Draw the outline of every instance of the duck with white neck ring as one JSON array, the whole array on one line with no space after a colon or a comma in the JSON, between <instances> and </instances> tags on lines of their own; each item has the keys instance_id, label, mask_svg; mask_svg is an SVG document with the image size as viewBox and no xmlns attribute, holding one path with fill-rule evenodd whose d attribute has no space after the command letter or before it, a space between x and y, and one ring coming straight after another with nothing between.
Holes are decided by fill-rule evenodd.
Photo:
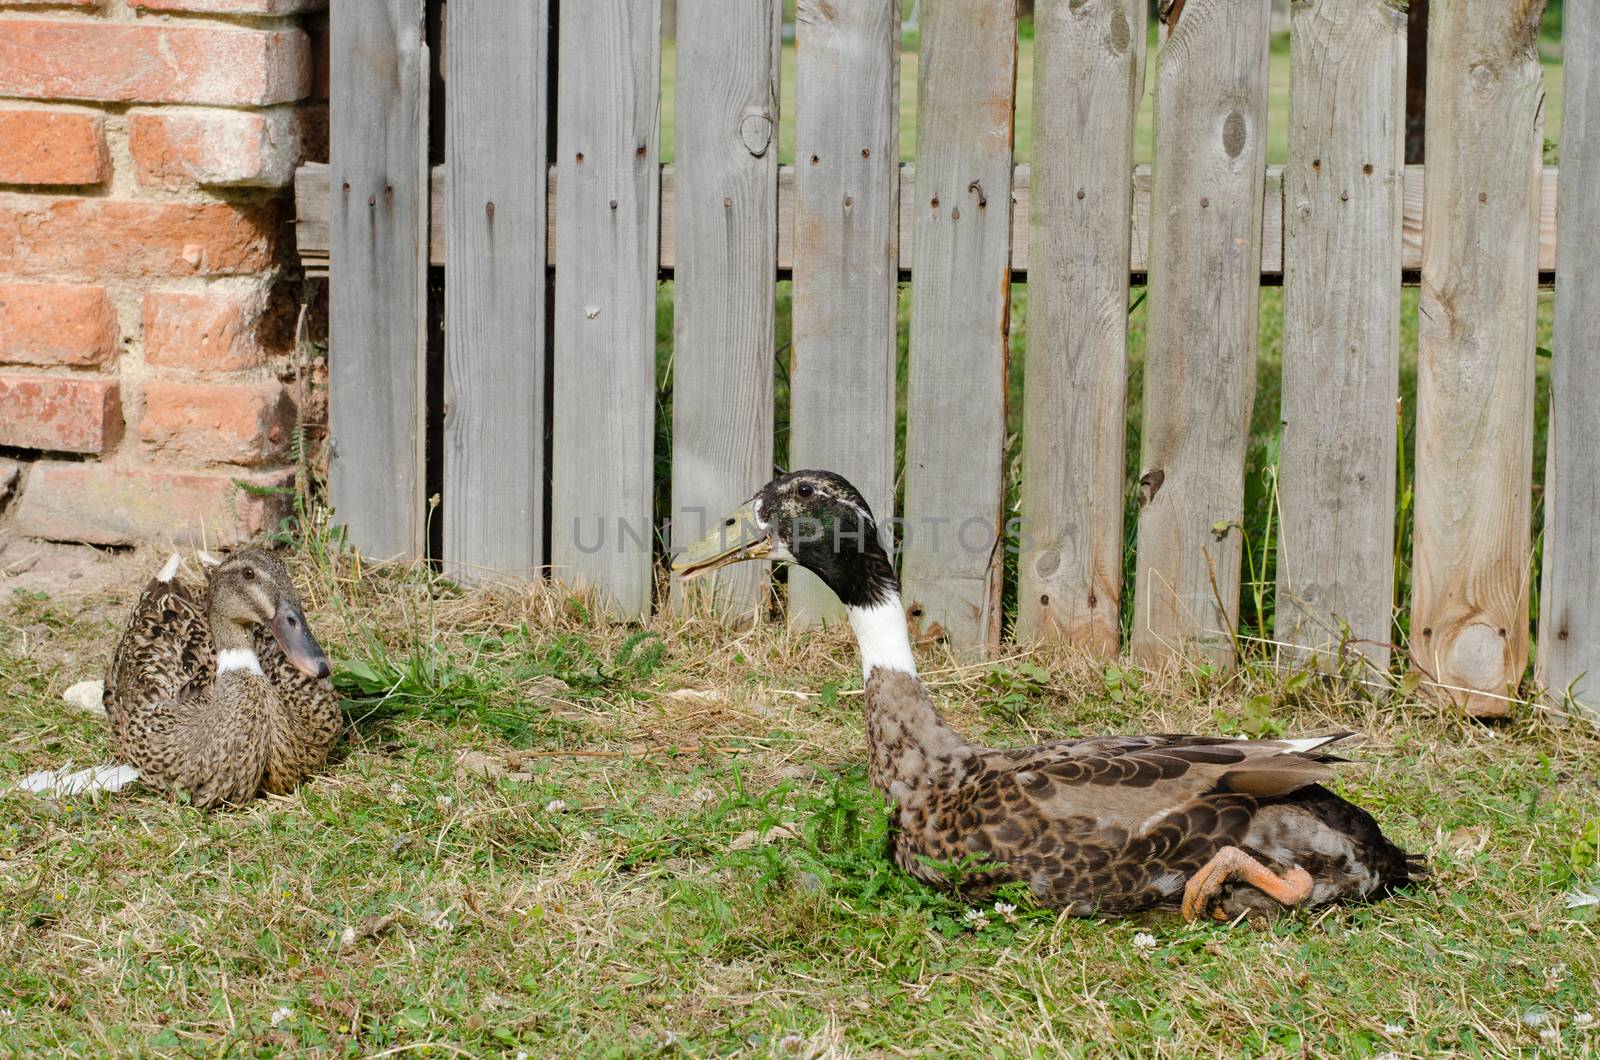
<instances>
[{"instance_id":1,"label":"duck with white neck ring","mask_svg":"<svg viewBox=\"0 0 1600 1060\"><path fill-rule=\"evenodd\" d=\"M147 786L185 791L196 806L245 803L262 793L287 794L324 760L343 729L342 715L329 678L330 664L311 632L300 600L281 560L267 551L250 547L215 562L203 594L179 581L180 558L176 553L140 596L116 649L103 690L108 723L124 757Z\"/></svg>"},{"instance_id":2,"label":"duck with white neck ring","mask_svg":"<svg viewBox=\"0 0 1600 1060\"><path fill-rule=\"evenodd\" d=\"M870 781L897 805L892 854L900 867L929 884L951 886L947 864L977 859L954 887L968 900L982 899L1004 882L1025 881L1040 903L1079 915L1114 915L1171 907L1191 920L1379 897L1425 873L1420 861L1389 841L1369 814L1323 787L1339 760L1324 749L1349 733L1295 739L1249 740L1170 734L1095 737L1052 741L1026 749L989 749L970 744L943 720L918 676L894 570L865 499L847 480L832 472L803 470L777 477L673 563L683 577L693 577L731 563L763 558L791 561L817 575L844 603L862 655Z\"/></svg>"}]
</instances>

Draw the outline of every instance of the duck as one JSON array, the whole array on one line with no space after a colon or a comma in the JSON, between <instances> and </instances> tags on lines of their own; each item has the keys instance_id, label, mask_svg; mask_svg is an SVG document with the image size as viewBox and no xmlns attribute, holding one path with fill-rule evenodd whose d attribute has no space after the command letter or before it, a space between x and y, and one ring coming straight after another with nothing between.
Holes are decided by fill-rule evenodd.
<instances>
[{"instance_id":1,"label":"duck","mask_svg":"<svg viewBox=\"0 0 1600 1060\"><path fill-rule=\"evenodd\" d=\"M971 900L986 900L1003 885L1021 881L1037 904L1079 916L1121 916L1151 910L1174 910L1188 921L1256 916L1382 897L1426 874L1424 862L1388 840L1371 814L1327 788L1341 759L1329 750L1350 732L1279 740L1180 734L1110 735L1054 740L1026 748L990 748L972 744L946 722L918 675L898 581L867 501L843 476L824 470L797 470L777 477L672 562L678 576L693 579L732 563L768 559L794 563L818 576L843 603L859 649L863 677L869 782L892 803L891 852L894 863L919 880Z\"/></svg>"},{"instance_id":2,"label":"duck","mask_svg":"<svg viewBox=\"0 0 1600 1060\"><path fill-rule=\"evenodd\" d=\"M148 787L186 792L192 804L206 808L247 802L262 794L287 795L324 761L342 732L342 715L329 678L330 663L311 631L300 599L281 559L262 548L245 548L219 560L201 557L211 569L206 587L196 591L177 578L182 558L175 553L143 590L117 643L104 686L103 703L112 735L126 761Z\"/></svg>"}]
</instances>

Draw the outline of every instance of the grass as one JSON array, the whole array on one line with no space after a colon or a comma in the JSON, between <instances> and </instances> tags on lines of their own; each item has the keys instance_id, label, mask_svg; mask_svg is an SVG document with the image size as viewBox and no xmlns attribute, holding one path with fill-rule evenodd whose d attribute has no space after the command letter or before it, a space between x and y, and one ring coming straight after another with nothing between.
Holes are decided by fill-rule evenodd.
<instances>
[{"instance_id":1,"label":"grass","mask_svg":"<svg viewBox=\"0 0 1600 1060\"><path fill-rule=\"evenodd\" d=\"M1533 713L1490 729L1389 691L1368 697L1304 676L1279 680L1257 665L1228 680L1194 672L1157 677L1053 649L972 668L932 654L921 659L955 725L996 745L1092 731L1359 729L1368 739L1339 785L1435 867L1431 884L1391 900L1248 927L1186 926L1167 916L1124 921L1071 920L1026 907L975 932L963 906L904 877L885 857L883 816L864 779L858 672L847 633L792 634L776 624L734 635L695 616L662 617L643 627L598 619L584 601L543 585L466 591L417 570L358 567L347 554L291 556L315 628L337 663L353 733L331 763L293 796L211 814L137 789L86 801L0 796L0 1053L15 1055L515 1055L1167 1055L1592 1055L1600 1035L1583 1017L1600 1016L1600 909L1563 907L1563 893L1595 882L1597 737ZM0 604L0 775L111 758L104 723L69 711L60 691L103 668L131 591L68 601L15 592Z\"/></svg>"}]
</instances>

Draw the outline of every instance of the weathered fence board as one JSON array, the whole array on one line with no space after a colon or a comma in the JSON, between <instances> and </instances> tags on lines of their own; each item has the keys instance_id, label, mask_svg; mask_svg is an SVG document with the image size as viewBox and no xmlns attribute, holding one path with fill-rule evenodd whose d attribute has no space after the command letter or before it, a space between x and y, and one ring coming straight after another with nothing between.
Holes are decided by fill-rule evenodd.
<instances>
[{"instance_id":1,"label":"weathered fence board","mask_svg":"<svg viewBox=\"0 0 1600 1060\"><path fill-rule=\"evenodd\" d=\"M1101 653L1114 654L1119 647L1122 580L1128 298L1133 196L1129 181L1147 35L1145 0L1094 0L1078 7L1058 3L1035 9L1035 161L1032 172L1029 353L1024 398L1022 527L1025 550L1019 558L1018 625L1023 637L1059 637Z\"/></svg>"},{"instance_id":2,"label":"weathered fence board","mask_svg":"<svg viewBox=\"0 0 1600 1060\"><path fill-rule=\"evenodd\" d=\"M1543 581L1538 649L1540 676L1551 700L1561 705L1568 694L1594 720L1600 721L1600 344L1595 337L1596 320L1600 320L1600 61L1600 6L1569 3L1564 11L1565 97L1561 131L1561 164L1568 178L1560 190L1560 281L1556 290L1544 528Z\"/></svg>"},{"instance_id":3,"label":"weathered fence board","mask_svg":"<svg viewBox=\"0 0 1600 1060\"><path fill-rule=\"evenodd\" d=\"M445 570L454 576L471 578L492 572L525 575L544 564L546 273L545 269L548 18L546 0L458 3L447 7L447 239L452 268L445 290L445 424L442 515Z\"/></svg>"},{"instance_id":4,"label":"weathered fence board","mask_svg":"<svg viewBox=\"0 0 1600 1060\"><path fill-rule=\"evenodd\" d=\"M735 508L771 477L773 464L774 279L777 249L777 109L781 28L779 3L748 0L680 0L677 46L676 197L677 236L673 366L672 535L675 548L686 545L706 533L707 521ZM745 564L719 570L711 584L717 605L728 613L749 615L760 602L765 565ZM679 599L696 587L679 583L674 590Z\"/></svg>"},{"instance_id":5,"label":"weathered fence board","mask_svg":"<svg viewBox=\"0 0 1600 1060\"><path fill-rule=\"evenodd\" d=\"M1506 714L1527 660L1538 216L1543 94L1536 44L1541 3L1506 5L1454 1L1431 5L1429 31L1426 151L1428 174L1420 315L1415 514L1415 587L1410 635L1413 658L1420 669L1474 715Z\"/></svg>"},{"instance_id":6,"label":"weathered fence board","mask_svg":"<svg viewBox=\"0 0 1600 1060\"><path fill-rule=\"evenodd\" d=\"M368 3L340 5L332 14L330 48L347 59L331 68L331 183L329 241L337 266L330 278L330 491L337 519L347 526L349 541L371 557L415 558L423 551L425 358L428 207L427 124L427 52L421 0L372 0ZM375 77L385 88L373 91Z\"/></svg>"},{"instance_id":7,"label":"weathered fence board","mask_svg":"<svg viewBox=\"0 0 1600 1060\"><path fill-rule=\"evenodd\" d=\"M942 634L952 647L979 653L998 645L1000 631L1006 391L1012 153L1017 21L1015 0L939 0L922 7L918 102L918 168L913 203L916 285L910 323L903 583L908 614L923 638Z\"/></svg>"},{"instance_id":8,"label":"weathered fence board","mask_svg":"<svg viewBox=\"0 0 1600 1060\"><path fill-rule=\"evenodd\" d=\"M297 248L302 264L311 272L325 267L328 250L329 172L325 164L307 163L296 172ZM1265 166L1260 265L1263 283L1277 282L1282 271L1282 165ZM1030 268L1030 164L1016 165L1013 176L1011 267L1014 281L1025 281ZM1419 270L1422 261L1423 165L1405 167L1402 269ZM1134 167L1130 273L1143 274L1147 269L1150 193L1150 166ZM1541 176L1539 269L1543 275L1555 270L1557 168L1545 167ZM794 167L785 165L778 169L778 275L789 274L793 264ZM676 266L675 166L662 166L659 268L670 275ZM914 226L910 223L916 167L908 163L900 165L901 202L898 259L902 274L911 273ZM445 265L444 170L442 166L433 170L433 219L429 247L431 265ZM554 266L556 246L556 185L552 169L548 187L547 264Z\"/></svg>"},{"instance_id":9,"label":"weathered fence board","mask_svg":"<svg viewBox=\"0 0 1600 1060\"><path fill-rule=\"evenodd\" d=\"M1149 311L1143 401L1142 507L1139 520L1133 654L1141 662L1158 665L1193 654L1224 664L1234 657L1231 635L1238 618L1244 466L1255 380L1268 57L1268 0L1188 0L1157 59L1154 185L1150 242Z\"/></svg>"},{"instance_id":10,"label":"weathered fence board","mask_svg":"<svg viewBox=\"0 0 1600 1060\"><path fill-rule=\"evenodd\" d=\"M1387 669L1392 615L1396 429L1395 404L1398 392L1406 41L1407 16L1387 0L1316 0L1293 9L1290 156L1285 182L1284 336L1280 466L1281 525L1277 553L1276 639L1322 653L1340 649L1345 621L1358 649L1382 669Z\"/></svg>"},{"instance_id":11,"label":"weathered fence board","mask_svg":"<svg viewBox=\"0 0 1600 1060\"><path fill-rule=\"evenodd\" d=\"M894 515L895 393L898 196L897 179L898 129L899 1L835 4L822 0L799 0L797 7L795 235L791 370L790 466L821 467L842 473L860 489L882 526ZM789 580L791 620L801 625L841 612L833 594L808 572L795 568Z\"/></svg>"},{"instance_id":12,"label":"weathered fence board","mask_svg":"<svg viewBox=\"0 0 1600 1060\"><path fill-rule=\"evenodd\" d=\"M558 209L554 382L552 438L551 565L559 576L595 588L617 614L635 617L649 612L653 574L652 513L655 381L654 370L659 184L657 111L659 100L659 0L593 0L561 6L558 33L557 141Z\"/></svg>"}]
</instances>

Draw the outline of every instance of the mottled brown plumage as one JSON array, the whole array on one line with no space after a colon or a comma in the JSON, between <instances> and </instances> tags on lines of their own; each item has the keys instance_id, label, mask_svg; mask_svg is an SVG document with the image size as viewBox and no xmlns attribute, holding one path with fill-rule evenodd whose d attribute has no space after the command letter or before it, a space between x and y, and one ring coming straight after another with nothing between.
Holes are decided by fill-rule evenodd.
<instances>
[{"instance_id":1,"label":"mottled brown plumage","mask_svg":"<svg viewBox=\"0 0 1600 1060\"><path fill-rule=\"evenodd\" d=\"M212 571L205 593L196 592L176 579L177 557L144 590L117 645L105 685L104 701L111 730L125 758L151 787L183 790L200 807L247 801L264 792L286 794L323 761L342 730L342 717L327 674L327 663L305 623L302 607L282 563L268 552L250 548L230 556ZM218 652L225 652L229 667L219 672Z\"/></svg>"},{"instance_id":2,"label":"mottled brown plumage","mask_svg":"<svg viewBox=\"0 0 1600 1060\"><path fill-rule=\"evenodd\" d=\"M1123 914L1153 908L1181 909L1186 916L1223 916L1378 896L1418 875L1421 864L1389 841L1369 814L1323 787L1339 760L1323 749L1349 733L1304 740L1243 740L1176 734L1111 736L1055 741L1022 749L990 749L969 744L942 719L916 674L896 580L865 502L848 482L828 472L800 471L775 479L719 530L685 552L675 566L689 576L735 561L766 555L794 561L819 575L845 602L862 651L870 780L894 802L893 859L915 877L979 900L1006 882L1023 881L1040 902L1080 915Z\"/></svg>"}]
</instances>

